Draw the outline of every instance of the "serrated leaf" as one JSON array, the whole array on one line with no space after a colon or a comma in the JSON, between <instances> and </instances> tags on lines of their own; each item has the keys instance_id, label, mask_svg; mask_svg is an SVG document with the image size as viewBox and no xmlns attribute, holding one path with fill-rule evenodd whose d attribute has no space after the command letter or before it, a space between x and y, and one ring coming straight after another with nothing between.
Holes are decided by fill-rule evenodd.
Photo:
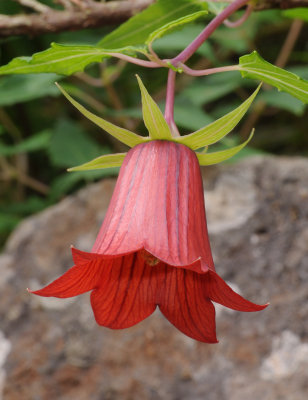
<instances>
[{"instance_id":1,"label":"serrated leaf","mask_svg":"<svg viewBox=\"0 0 308 400\"><path fill-rule=\"evenodd\" d=\"M215 121L209 125L195 132L188 135L177 138L176 137L176 141L189 147L194 150L206 146L213 144L220 140L230 132L233 130L233 129L239 122L245 114L256 96L259 90L261 85L260 85L251 96L237 108L221 118Z\"/></svg>"},{"instance_id":2,"label":"serrated leaf","mask_svg":"<svg viewBox=\"0 0 308 400\"><path fill-rule=\"evenodd\" d=\"M161 111L156 103L152 98L147 91L138 75L137 77L138 83L141 91L142 97L142 106L143 116L144 122L149 132L151 139L172 140L173 138L169 127Z\"/></svg>"},{"instance_id":3,"label":"serrated leaf","mask_svg":"<svg viewBox=\"0 0 308 400\"><path fill-rule=\"evenodd\" d=\"M45 130L30 137L15 145L6 145L0 142L0 156L9 156L21 153L33 152L38 150L47 148L50 141L51 133L49 130Z\"/></svg>"},{"instance_id":4,"label":"serrated leaf","mask_svg":"<svg viewBox=\"0 0 308 400\"><path fill-rule=\"evenodd\" d=\"M63 45L52 43L50 48L42 52L37 53L30 57L19 57L12 60L11 62L4 66L0 67L0 75L9 74L18 74L45 73L56 73L64 75L70 75L78 71L82 71L88 64L95 62L101 62L103 58L110 57L104 49L93 46L77 45L75 46Z\"/></svg>"},{"instance_id":5,"label":"serrated leaf","mask_svg":"<svg viewBox=\"0 0 308 400\"><path fill-rule=\"evenodd\" d=\"M236 154L242 149L246 146L253 136L254 131L253 129L248 139L243 143L237 146L233 147L229 149L216 152L203 154L201 153L196 152L197 157L200 165L204 165L203 166L216 164L227 160L232 157Z\"/></svg>"},{"instance_id":6,"label":"serrated leaf","mask_svg":"<svg viewBox=\"0 0 308 400\"><path fill-rule=\"evenodd\" d=\"M148 140L146 138L142 137L130 131L123 128L117 126L97 116L89 111L75 100L59 85L58 86L63 94L82 114L91 121L117 139L128 146L133 147Z\"/></svg>"},{"instance_id":7,"label":"serrated leaf","mask_svg":"<svg viewBox=\"0 0 308 400\"><path fill-rule=\"evenodd\" d=\"M2 77L0 81L0 106L9 106L14 104L28 101L46 96L59 96L59 92L54 84L55 81L63 78L61 76L54 74L48 74L34 75L31 74L27 75L19 75Z\"/></svg>"},{"instance_id":8,"label":"serrated leaf","mask_svg":"<svg viewBox=\"0 0 308 400\"><path fill-rule=\"evenodd\" d=\"M119 154L114 154L104 155L96 158L92 160L91 161L78 166L74 167L68 169L69 172L76 171L82 171L100 169L108 168L117 167L121 166L126 155L126 153L117 153Z\"/></svg>"},{"instance_id":9,"label":"serrated leaf","mask_svg":"<svg viewBox=\"0 0 308 400\"><path fill-rule=\"evenodd\" d=\"M202 11L199 11L185 16L178 19L170 22L151 33L147 39L146 42L147 45L151 44L156 40L176 29L180 28L184 25L194 21L199 18L209 13L205 10Z\"/></svg>"},{"instance_id":10,"label":"serrated leaf","mask_svg":"<svg viewBox=\"0 0 308 400\"><path fill-rule=\"evenodd\" d=\"M163 26L171 22L190 14L200 11L206 10L207 6L205 2L200 0L177 0L175 5L175 0L158 0L145 10L131 18L114 31L103 38L103 39L97 44L105 49L122 49L128 46L141 46L145 44L151 34Z\"/></svg>"},{"instance_id":11,"label":"serrated leaf","mask_svg":"<svg viewBox=\"0 0 308 400\"><path fill-rule=\"evenodd\" d=\"M290 94L305 103L308 103L308 81L305 80L290 72L275 66L266 61L255 51L250 54L240 57L239 69L243 77L248 78L261 80L277 88Z\"/></svg>"}]
</instances>

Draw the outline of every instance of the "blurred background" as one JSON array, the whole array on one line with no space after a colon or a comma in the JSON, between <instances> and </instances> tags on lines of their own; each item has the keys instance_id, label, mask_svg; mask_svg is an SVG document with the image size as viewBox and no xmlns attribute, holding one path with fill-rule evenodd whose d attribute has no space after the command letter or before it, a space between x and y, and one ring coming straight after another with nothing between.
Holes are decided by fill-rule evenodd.
<instances>
[{"instance_id":1,"label":"blurred background","mask_svg":"<svg viewBox=\"0 0 308 400\"><path fill-rule=\"evenodd\" d=\"M270 301L270 307L261 313L235 313L216 306L219 345L205 345L182 335L157 312L141 324L124 331L113 331L96 326L87 294L67 300L30 296L24 288L36 289L63 273L71 265L70 244L86 251L90 250L108 205L114 186L118 169L67 173L66 169L107 153L127 151L125 147L82 116L60 93L54 83L58 82L75 98L93 112L125 128L145 135L146 131L141 119L141 100L135 74L139 74L150 93L163 109L167 71L143 68L110 58L70 77L48 74L0 76L0 311L0 399L11 400L149 400L306 400L308 393L308 309L307 305L308 221L308 160L307 109L299 100L264 85L243 121L217 148L229 147L244 140L255 126L256 132L250 144L226 165L204 169L205 196L210 236L217 270L236 290L252 301L260 303ZM254 13L240 28L232 29L221 26L190 60L189 66L196 69L237 64L240 56L256 49L264 59L308 79L307 26L302 19L291 18L289 12L271 10ZM207 77L195 78L183 75L177 77L175 120L182 134L191 133L235 108L252 93L258 82L242 79L239 72L228 72ZM94 44L117 26L34 36L12 36L0 39L0 65L6 65L13 57L28 56L46 49L53 42L68 44ZM200 20L155 42L154 49L162 58L173 58L203 29L206 20ZM13 15L26 10L17 1L0 1L0 14ZM50 0L43 0L43 4L55 4Z\"/></svg>"}]
</instances>

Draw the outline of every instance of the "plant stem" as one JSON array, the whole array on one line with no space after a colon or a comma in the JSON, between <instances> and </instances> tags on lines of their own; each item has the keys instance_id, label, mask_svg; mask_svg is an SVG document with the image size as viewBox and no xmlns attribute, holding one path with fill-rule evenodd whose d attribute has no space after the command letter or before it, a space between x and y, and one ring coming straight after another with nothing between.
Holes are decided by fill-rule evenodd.
<instances>
[{"instance_id":1,"label":"plant stem","mask_svg":"<svg viewBox=\"0 0 308 400\"><path fill-rule=\"evenodd\" d=\"M225 25L230 28L235 28L240 26L248 19L252 12L254 8L255 7L251 4L249 4L246 8L245 12L244 13L238 20L234 21L229 21L227 18L224 22Z\"/></svg>"},{"instance_id":2,"label":"plant stem","mask_svg":"<svg viewBox=\"0 0 308 400\"><path fill-rule=\"evenodd\" d=\"M171 130L173 136L175 137L180 136L180 135L174 120L174 104L175 84L176 72L171 69L169 69L168 73L168 77L166 93L165 118Z\"/></svg>"},{"instance_id":3,"label":"plant stem","mask_svg":"<svg viewBox=\"0 0 308 400\"><path fill-rule=\"evenodd\" d=\"M228 66L222 67L212 68L201 70L195 70L188 67L184 64L179 64L179 67L182 68L185 73L192 76L203 76L222 72L239 70L239 66L238 65L232 66Z\"/></svg>"},{"instance_id":4,"label":"plant stem","mask_svg":"<svg viewBox=\"0 0 308 400\"><path fill-rule=\"evenodd\" d=\"M209 23L205 29L198 35L196 39L194 39L192 43L177 56L172 60L172 64L177 67L179 63L183 63L187 61L204 42L216 29L219 26L223 23L225 19L226 19L237 10L249 2L251 0L236 0L227 7Z\"/></svg>"}]
</instances>

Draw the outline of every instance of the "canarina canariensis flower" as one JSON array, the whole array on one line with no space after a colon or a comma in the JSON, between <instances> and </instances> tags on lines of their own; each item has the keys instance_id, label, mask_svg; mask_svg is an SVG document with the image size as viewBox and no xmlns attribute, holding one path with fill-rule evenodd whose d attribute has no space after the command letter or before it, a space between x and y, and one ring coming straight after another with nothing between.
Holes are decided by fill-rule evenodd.
<instances>
[{"instance_id":1,"label":"canarina canariensis flower","mask_svg":"<svg viewBox=\"0 0 308 400\"><path fill-rule=\"evenodd\" d=\"M42 289L31 292L40 296L65 298L91 291L91 303L95 318L99 325L115 329L127 328L136 324L152 314L157 307L170 322L187 336L203 342L216 343L215 310L212 302L219 303L229 308L240 311L259 311L268 306L254 304L233 291L215 271L207 230L202 179L199 165L200 159L192 149L179 141L153 138L146 140L141 139L125 156L108 210L94 245L90 253L71 248L75 265L60 277ZM150 104L154 123L161 117L155 105ZM143 101L144 118L148 129L151 122ZM92 162L92 166L106 165L103 157ZM145 96L149 96L144 87L140 83L144 101ZM209 157L219 153L209 153Z\"/></svg>"}]
</instances>

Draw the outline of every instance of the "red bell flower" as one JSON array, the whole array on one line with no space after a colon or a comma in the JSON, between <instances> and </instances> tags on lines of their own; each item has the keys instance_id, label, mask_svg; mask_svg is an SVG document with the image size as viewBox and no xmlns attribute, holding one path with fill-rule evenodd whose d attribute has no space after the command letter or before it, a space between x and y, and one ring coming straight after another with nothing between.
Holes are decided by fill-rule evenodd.
<instances>
[{"instance_id":1,"label":"red bell flower","mask_svg":"<svg viewBox=\"0 0 308 400\"><path fill-rule=\"evenodd\" d=\"M91 290L91 303L97 324L114 329L127 328L138 323L147 317L158 307L167 319L183 333L199 341L211 343L217 342L215 328L215 311L212 301L238 311L260 311L268 305L257 305L245 299L233 291L215 271L207 232L202 179L198 160L194 152L183 144L162 140L155 140L139 144L131 149L125 157L107 213L91 253L83 252L74 248L72 252L75 265L63 275L42 289L31 292L40 296L71 297Z\"/></svg>"}]
</instances>

